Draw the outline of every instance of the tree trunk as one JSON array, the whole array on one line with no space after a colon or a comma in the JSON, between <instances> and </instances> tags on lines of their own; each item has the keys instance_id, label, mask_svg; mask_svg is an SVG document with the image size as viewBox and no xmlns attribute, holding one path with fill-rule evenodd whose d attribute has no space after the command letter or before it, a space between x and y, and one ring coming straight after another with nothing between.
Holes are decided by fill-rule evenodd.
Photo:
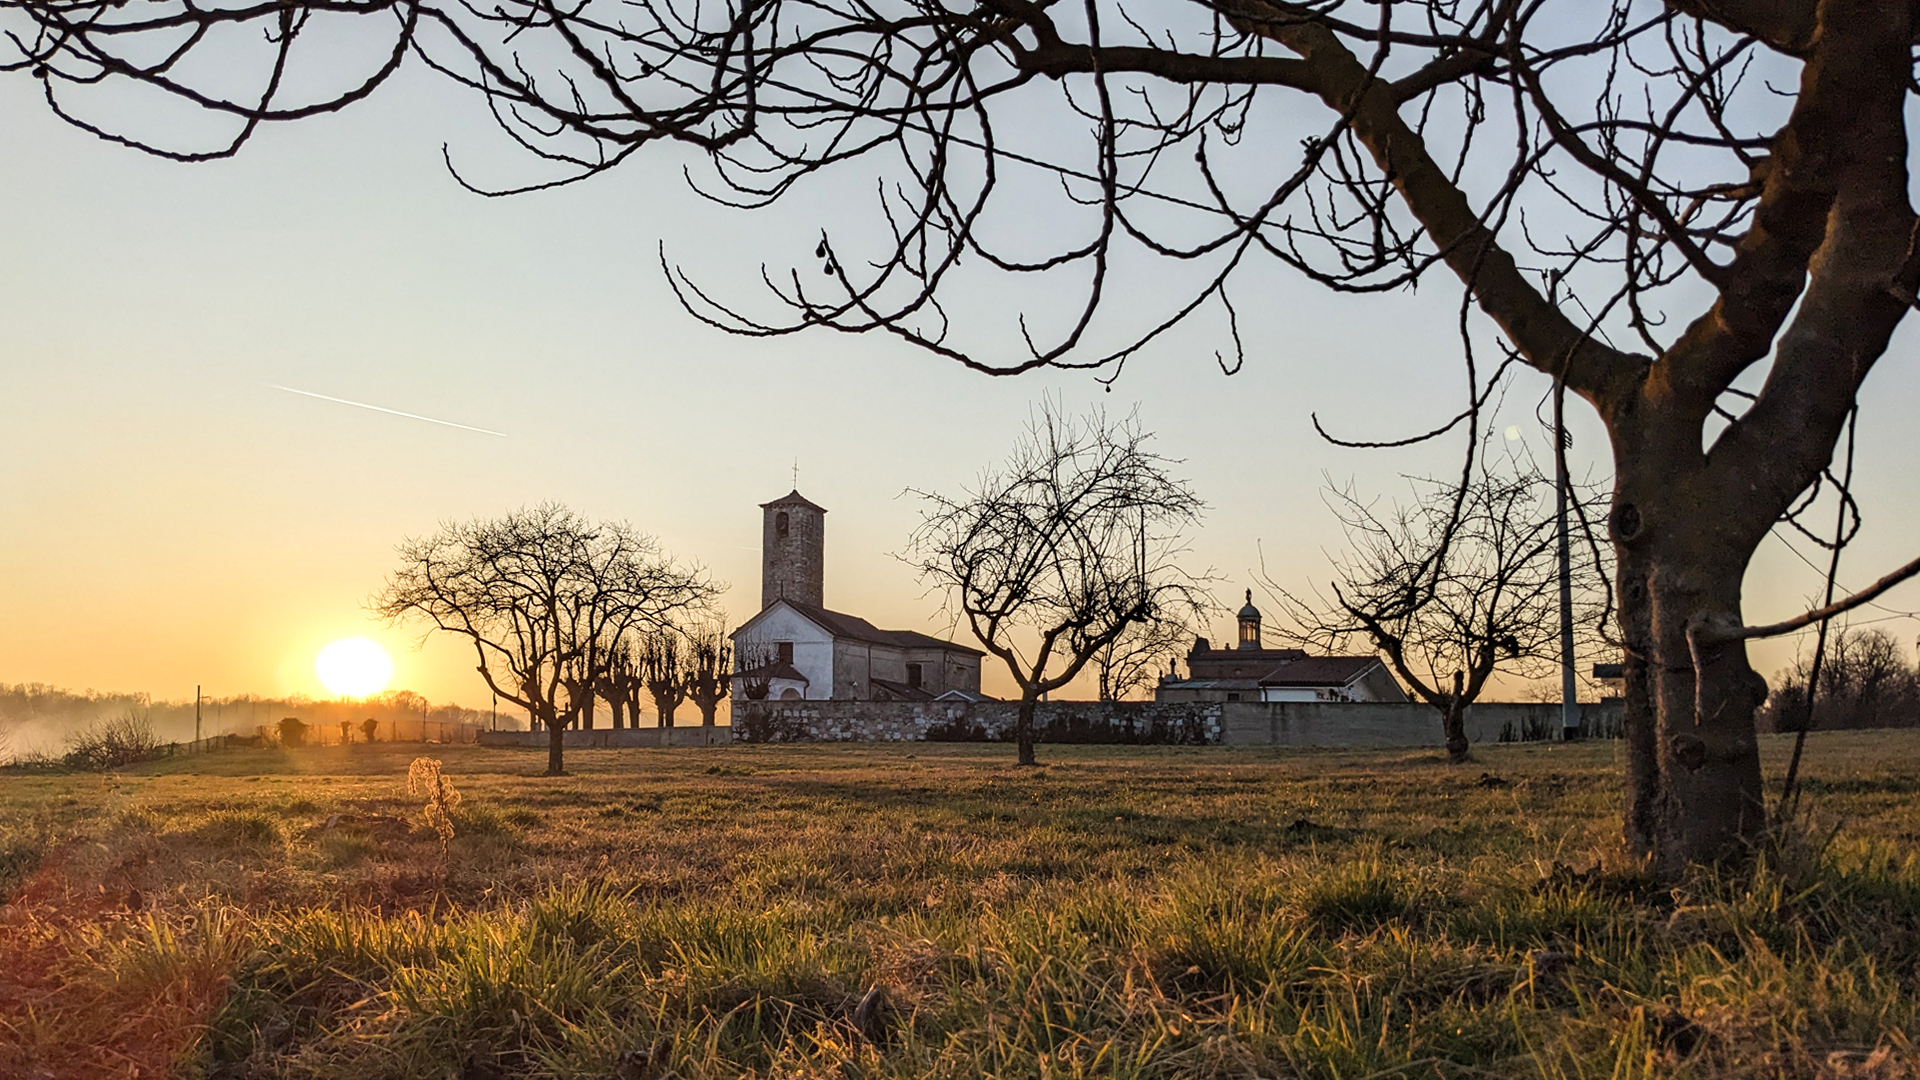
<instances>
[{"instance_id":1,"label":"tree trunk","mask_svg":"<svg viewBox=\"0 0 1920 1080\"><path fill-rule=\"evenodd\" d=\"M623 702L619 693L608 694L608 701L611 717L612 730L621 730L623 726Z\"/></svg>"},{"instance_id":2,"label":"tree trunk","mask_svg":"<svg viewBox=\"0 0 1920 1080\"><path fill-rule=\"evenodd\" d=\"M564 776L564 765L563 761L565 728L556 715L549 715L546 719L546 724L549 734L549 755L546 776Z\"/></svg>"},{"instance_id":3,"label":"tree trunk","mask_svg":"<svg viewBox=\"0 0 1920 1080\"><path fill-rule=\"evenodd\" d=\"M1034 731L1036 707L1037 702L1034 694L1023 694L1017 714L1015 734L1017 747L1017 763L1022 766L1032 766L1036 764L1034 745L1035 740Z\"/></svg>"},{"instance_id":4,"label":"tree trunk","mask_svg":"<svg viewBox=\"0 0 1920 1080\"><path fill-rule=\"evenodd\" d=\"M1687 484L1640 485L1623 476L1611 522L1618 556L1621 625L1625 638L1627 787L1625 838L1635 850L1652 857L1658 870L1673 874L1689 863L1722 862L1745 854L1766 822L1754 716L1766 697L1766 683L1750 668L1743 641L1716 645L1702 632L1740 624L1740 587L1757 540L1733 525L1666 531L1659 524L1711 515L1713 508L1687 493Z\"/></svg>"},{"instance_id":5,"label":"tree trunk","mask_svg":"<svg viewBox=\"0 0 1920 1080\"><path fill-rule=\"evenodd\" d=\"M1457 697L1450 699L1443 712L1444 744L1450 764L1459 764L1469 760L1470 745L1464 730L1464 718L1465 706Z\"/></svg>"},{"instance_id":6,"label":"tree trunk","mask_svg":"<svg viewBox=\"0 0 1920 1080\"><path fill-rule=\"evenodd\" d=\"M709 728L716 727L718 698L710 701L704 699L698 704L702 717L702 727Z\"/></svg>"},{"instance_id":7,"label":"tree trunk","mask_svg":"<svg viewBox=\"0 0 1920 1080\"><path fill-rule=\"evenodd\" d=\"M1457 670L1453 675L1452 692L1442 696L1442 709L1444 743L1450 765L1468 761L1470 745L1464 730L1464 714L1466 706L1463 690L1463 674Z\"/></svg>"}]
</instances>

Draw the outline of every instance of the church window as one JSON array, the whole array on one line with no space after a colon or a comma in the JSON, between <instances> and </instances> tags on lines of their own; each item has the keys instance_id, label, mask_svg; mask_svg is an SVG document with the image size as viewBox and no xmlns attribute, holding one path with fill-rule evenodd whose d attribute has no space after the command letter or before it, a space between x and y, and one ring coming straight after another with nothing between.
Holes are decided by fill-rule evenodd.
<instances>
[{"instance_id":1,"label":"church window","mask_svg":"<svg viewBox=\"0 0 1920 1080\"><path fill-rule=\"evenodd\" d=\"M775 527L776 537L784 539L789 535L790 521L788 511L778 511L775 516Z\"/></svg>"},{"instance_id":2,"label":"church window","mask_svg":"<svg viewBox=\"0 0 1920 1080\"><path fill-rule=\"evenodd\" d=\"M922 670L922 665L918 663L910 663L906 665L907 683L910 688L919 688L922 684L923 679Z\"/></svg>"},{"instance_id":3,"label":"church window","mask_svg":"<svg viewBox=\"0 0 1920 1080\"><path fill-rule=\"evenodd\" d=\"M782 641L776 643L778 661L787 664L792 664L794 656L793 641Z\"/></svg>"}]
</instances>

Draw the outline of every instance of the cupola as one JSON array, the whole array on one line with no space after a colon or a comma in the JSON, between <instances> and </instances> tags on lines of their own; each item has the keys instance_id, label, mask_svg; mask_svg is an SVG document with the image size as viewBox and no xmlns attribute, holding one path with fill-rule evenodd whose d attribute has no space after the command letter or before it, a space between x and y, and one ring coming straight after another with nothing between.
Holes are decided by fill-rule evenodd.
<instances>
[{"instance_id":1,"label":"cupola","mask_svg":"<svg viewBox=\"0 0 1920 1080\"><path fill-rule=\"evenodd\" d=\"M1261 633L1261 614L1252 602L1250 588L1246 592L1246 603L1238 614L1238 648L1244 650L1258 650L1262 648Z\"/></svg>"}]
</instances>

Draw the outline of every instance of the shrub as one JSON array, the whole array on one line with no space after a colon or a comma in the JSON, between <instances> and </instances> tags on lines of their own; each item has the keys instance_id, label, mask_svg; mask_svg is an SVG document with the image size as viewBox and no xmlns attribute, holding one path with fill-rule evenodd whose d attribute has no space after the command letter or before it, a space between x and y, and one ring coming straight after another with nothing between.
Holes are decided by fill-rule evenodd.
<instances>
[{"instance_id":1,"label":"shrub","mask_svg":"<svg viewBox=\"0 0 1920 1080\"><path fill-rule=\"evenodd\" d=\"M965 715L961 715L932 725L926 730L925 737L926 741L945 742L983 742L992 741L992 737L983 726Z\"/></svg>"},{"instance_id":2,"label":"shrub","mask_svg":"<svg viewBox=\"0 0 1920 1080\"><path fill-rule=\"evenodd\" d=\"M163 748L149 720L129 711L118 719L99 721L69 738L69 749L63 760L69 768L93 771L105 771L163 756Z\"/></svg>"},{"instance_id":3,"label":"shrub","mask_svg":"<svg viewBox=\"0 0 1920 1080\"><path fill-rule=\"evenodd\" d=\"M300 747L304 745L309 727L305 723L294 717L286 717L279 721L278 728L280 742L283 747L288 748Z\"/></svg>"},{"instance_id":4,"label":"shrub","mask_svg":"<svg viewBox=\"0 0 1920 1080\"><path fill-rule=\"evenodd\" d=\"M753 743L770 743L808 740L809 733L804 722L784 713L776 702L750 701L737 705L733 720L738 741Z\"/></svg>"}]
</instances>

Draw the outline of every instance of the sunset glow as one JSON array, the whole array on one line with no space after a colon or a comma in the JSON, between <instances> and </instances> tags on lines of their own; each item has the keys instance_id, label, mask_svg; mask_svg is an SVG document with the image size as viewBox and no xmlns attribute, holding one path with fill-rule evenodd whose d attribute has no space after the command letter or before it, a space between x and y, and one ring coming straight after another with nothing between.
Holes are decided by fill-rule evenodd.
<instances>
[{"instance_id":1,"label":"sunset glow","mask_svg":"<svg viewBox=\"0 0 1920 1080\"><path fill-rule=\"evenodd\" d=\"M394 673L392 660L382 646L368 638L354 637L336 640L321 650L315 660L315 674L330 693L343 697L366 697L385 689Z\"/></svg>"}]
</instances>

